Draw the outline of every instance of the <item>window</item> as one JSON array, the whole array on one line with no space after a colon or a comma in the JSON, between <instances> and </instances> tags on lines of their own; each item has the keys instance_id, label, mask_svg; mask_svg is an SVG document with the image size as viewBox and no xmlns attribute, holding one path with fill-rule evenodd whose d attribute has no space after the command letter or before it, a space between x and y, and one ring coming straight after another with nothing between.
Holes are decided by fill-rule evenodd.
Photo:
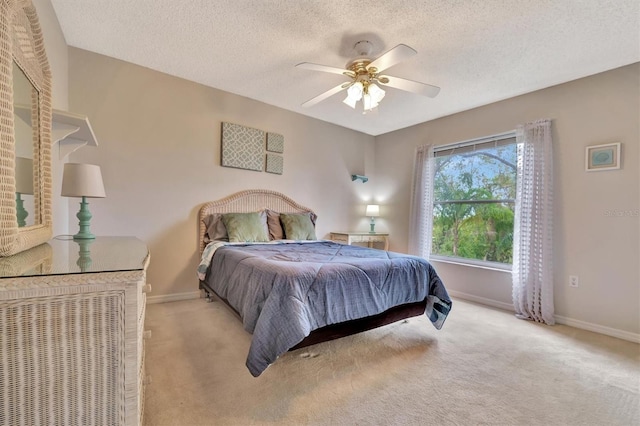
<instances>
[{"instance_id":1,"label":"window","mask_svg":"<svg viewBox=\"0 0 640 426\"><path fill-rule=\"evenodd\" d=\"M495 262L508 265L512 263L514 218L517 168L517 147L514 133L488 139L478 140L438 147L434 150L435 162L432 244L431 253L437 258L444 260L451 258L468 263L487 262Z\"/></svg>"}]
</instances>

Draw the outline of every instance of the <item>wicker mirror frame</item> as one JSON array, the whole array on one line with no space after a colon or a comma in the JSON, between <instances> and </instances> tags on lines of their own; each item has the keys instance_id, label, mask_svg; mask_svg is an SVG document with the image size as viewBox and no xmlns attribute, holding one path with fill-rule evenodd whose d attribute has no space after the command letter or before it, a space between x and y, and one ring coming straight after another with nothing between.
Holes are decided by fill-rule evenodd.
<instances>
[{"instance_id":1,"label":"wicker mirror frame","mask_svg":"<svg viewBox=\"0 0 640 426\"><path fill-rule=\"evenodd\" d=\"M0 256L9 256L45 242L52 237L52 229L51 122L52 116L51 95L51 74L45 50L44 42L35 7L30 0L0 0ZM37 128L34 132L34 189L35 225L19 228L16 215L15 172L15 137L13 95L13 61L20 67L39 94L33 97L32 108L33 114L37 114Z\"/></svg>"}]
</instances>

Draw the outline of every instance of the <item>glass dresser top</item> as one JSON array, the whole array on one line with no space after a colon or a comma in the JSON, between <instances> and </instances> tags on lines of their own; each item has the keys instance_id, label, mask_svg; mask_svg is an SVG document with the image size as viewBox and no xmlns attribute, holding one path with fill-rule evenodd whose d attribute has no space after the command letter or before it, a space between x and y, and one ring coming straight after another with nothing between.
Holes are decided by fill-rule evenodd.
<instances>
[{"instance_id":1,"label":"glass dresser top","mask_svg":"<svg viewBox=\"0 0 640 426\"><path fill-rule=\"evenodd\" d=\"M150 254L145 243L134 237L97 237L91 240L73 240L71 236L56 237L46 243L9 257L0 258L0 278L92 273L143 270L146 257Z\"/></svg>"}]
</instances>

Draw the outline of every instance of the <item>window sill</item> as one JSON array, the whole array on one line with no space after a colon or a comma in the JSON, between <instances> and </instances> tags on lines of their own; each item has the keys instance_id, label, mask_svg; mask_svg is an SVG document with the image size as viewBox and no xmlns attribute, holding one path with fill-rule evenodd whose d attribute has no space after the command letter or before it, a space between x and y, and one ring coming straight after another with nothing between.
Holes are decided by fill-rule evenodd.
<instances>
[{"instance_id":1,"label":"window sill","mask_svg":"<svg viewBox=\"0 0 640 426\"><path fill-rule=\"evenodd\" d=\"M437 255L431 255L428 261L433 261L452 264L458 265L478 268L497 271L502 272L512 272L512 264L501 264L503 263L485 261L470 259L459 258Z\"/></svg>"}]
</instances>

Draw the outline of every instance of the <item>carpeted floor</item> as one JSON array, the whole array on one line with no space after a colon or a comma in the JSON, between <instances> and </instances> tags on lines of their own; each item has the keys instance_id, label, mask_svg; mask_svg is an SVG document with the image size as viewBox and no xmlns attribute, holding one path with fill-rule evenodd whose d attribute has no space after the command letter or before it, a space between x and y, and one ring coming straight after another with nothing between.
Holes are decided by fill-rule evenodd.
<instances>
[{"instance_id":1,"label":"carpeted floor","mask_svg":"<svg viewBox=\"0 0 640 426\"><path fill-rule=\"evenodd\" d=\"M283 355L258 378L253 378L244 365L251 336L243 330L240 320L219 302L209 303L199 299L147 306L146 328L154 333L146 348L146 368L153 381L145 390L145 425L525 425L640 425L640 345L561 325L550 327L516 319L513 314L457 300L442 330L437 331L424 316Z\"/></svg>"}]
</instances>

